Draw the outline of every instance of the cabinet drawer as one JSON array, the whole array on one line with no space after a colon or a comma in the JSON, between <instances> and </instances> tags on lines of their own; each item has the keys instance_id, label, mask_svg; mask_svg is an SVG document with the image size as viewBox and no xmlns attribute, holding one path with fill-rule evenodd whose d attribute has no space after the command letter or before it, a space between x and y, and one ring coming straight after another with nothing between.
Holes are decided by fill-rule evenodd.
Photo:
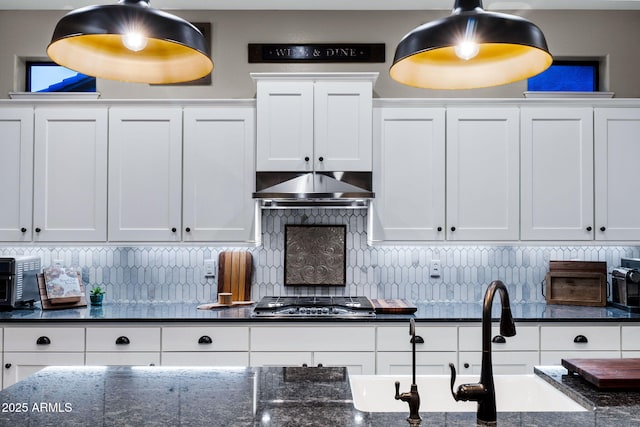
<instances>
[{"instance_id":1,"label":"cabinet drawer","mask_svg":"<svg viewBox=\"0 0 640 427\"><path fill-rule=\"evenodd\" d=\"M492 351L537 351L539 346L539 330L537 326L524 326L516 325L516 336L504 338L504 343L497 340L492 342ZM482 329L479 325L478 327L459 327L459 347L460 351L482 351ZM499 324L492 325L491 335L492 339L500 335L499 328Z\"/></svg>"},{"instance_id":2,"label":"cabinet drawer","mask_svg":"<svg viewBox=\"0 0 640 427\"><path fill-rule=\"evenodd\" d=\"M640 350L640 326L622 326L622 330L621 334L622 338L622 350Z\"/></svg>"},{"instance_id":3,"label":"cabinet drawer","mask_svg":"<svg viewBox=\"0 0 640 427\"><path fill-rule=\"evenodd\" d=\"M249 366L249 352L236 352L232 351L226 352L204 352L198 351L196 352L166 352L161 354L161 364L164 366L203 366L244 367Z\"/></svg>"},{"instance_id":4,"label":"cabinet drawer","mask_svg":"<svg viewBox=\"0 0 640 427\"><path fill-rule=\"evenodd\" d=\"M251 351L375 351L375 329L371 327L308 327L304 326L298 327L255 327L251 329Z\"/></svg>"},{"instance_id":5,"label":"cabinet drawer","mask_svg":"<svg viewBox=\"0 0 640 427\"><path fill-rule=\"evenodd\" d=\"M160 328L131 328L127 327L105 328L87 328L87 352L103 351L110 352L121 351L125 352L132 351L160 351Z\"/></svg>"},{"instance_id":6,"label":"cabinet drawer","mask_svg":"<svg viewBox=\"0 0 640 427\"><path fill-rule=\"evenodd\" d=\"M128 352L86 352L86 365L89 366L103 365L112 366L156 366L160 365L160 352Z\"/></svg>"},{"instance_id":7,"label":"cabinet drawer","mask_svg":"<svg viewBox=\"0 0 640 427\"><path fill-rule=\"evenodd\" d=\"M433 326L416 326L416 335L423 337L424 343L416 343L416 351L455 351L457 348L457 328L453 326L449 327ZM401 327L377 327L377 347L378 351L411 351L412 347L409 329L406 325Z\"/></svg>"},{"instance_id":8,"label":"cabinet drawer","mask_svg":"<svg viewBox=\"0 0 640 427\"><path fill-rule=\"evenodd\" d=\"M58 328L37 328L24 327L18 328L10 327L4 329L4 351L12 352L82 352L85 348L85 333L84 328L71 327L67 328L62 327Z\"/></svg>"},{"instance_id":9,"label":"cabinet drawer","mask_svg":"<svg viewBox=\"0 0 640 427\"><path fill-rule=\"evenodd\" d=\"M619 351L621 344L619 326L592 326L577 325L573 326L542 326L540 330L541 338L541 350L615 350Z\"/></svg>"},{"instance_id":10,"label":"cabinet drawer","mask_svg":"<svg viewBox=\"0 0 640 427\"><path fill-rule=\"evenodd\" d=\"M249 327L168 327L162 329L162 351L169 351L249 351Z\"/></svg>"},{"instance_id":11,"label":"cabinet drawer","mask_svg":"<svg viewBox=\"0 0 640 427\"><path fill-rule=\"evenodd\" d=\"M420 352L416 354L416 373L420 375L448 375L450 371L447 364L457 362L457 354L454 350L447 352ZM377 375L404 375L412 373L412 356L411 352L382 352L378 351L376 356L377 360Z\"/></svg>"}]
</instances>

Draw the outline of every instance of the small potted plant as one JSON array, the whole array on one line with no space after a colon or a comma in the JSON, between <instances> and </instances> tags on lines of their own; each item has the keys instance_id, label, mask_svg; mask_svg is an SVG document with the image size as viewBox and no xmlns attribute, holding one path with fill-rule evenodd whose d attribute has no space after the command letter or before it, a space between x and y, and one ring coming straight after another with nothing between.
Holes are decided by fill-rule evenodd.
<instances>
[{"instance_id":1,"label":"small potted plant","mask_svg":"<svg viewBox=\"0 0 640 427\"><path fill-rule=\"evenodd\" d=\"M102 305L103 299L105 292L105 290L99 286L98 286L91 288L90 295L89 294L90 298L91 305Z\"/></svg>"}]
</instances>

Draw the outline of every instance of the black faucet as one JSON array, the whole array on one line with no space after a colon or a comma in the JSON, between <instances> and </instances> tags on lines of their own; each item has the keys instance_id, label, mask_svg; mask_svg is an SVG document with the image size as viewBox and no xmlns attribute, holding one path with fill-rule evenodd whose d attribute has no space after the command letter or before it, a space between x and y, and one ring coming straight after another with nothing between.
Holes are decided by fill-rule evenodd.
<instances>
[{"instance_id":1,"label":"black faucet","mask_svg":"<svg viewBox=\"0 0 640 427\"><path fill-rule=\"evenodd\" d=\"M411 426L417 426L421 424L421 419L419 415L420 399L416 382L416 339L418 339L418 342L423 342L420 336L416 338L415 331L415 320L410 318L410 327L409 334L411 335L412 351L412 382L410 392L405 392L400 395L400 381L395 381L395 399L409 403L410 414L407 420Z\"/></svg>"},{"instance_id":2,"label":"black faucet","mask_svg":"<svg viewBox=\"0 0 640 427\"><path fill-rule=\"evenodd\" d=\"M478 401L477 419L478 424L496 424L496 413L495 390L492 367L491 344L491 335L492 305L496 290L500 292L502 310L500 320L500 335L507 337L516 336L516 330L510 308L508 292L503 282L497 280L490 283L485 293L482 317L482 361L480 379L479 383L471 384L463 384L459 386L457 392L453 391L456 375L455 365L449 364L451 371L451 392L456 401Z\"/></svg>"}]
</instances>

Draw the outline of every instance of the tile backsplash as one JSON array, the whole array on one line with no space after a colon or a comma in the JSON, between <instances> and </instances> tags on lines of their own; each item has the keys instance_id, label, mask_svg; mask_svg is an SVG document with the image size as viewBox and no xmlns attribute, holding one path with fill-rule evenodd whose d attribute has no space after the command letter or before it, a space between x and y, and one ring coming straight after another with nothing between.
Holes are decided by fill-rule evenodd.
<instances>
[{"instance_id":1,"label":"tile backsplash","mask_svg":"<svg viewBox=\"0 0 640 427\"><path fill-rule=\"evenodd\" d=\"M590 261L606 261L609 270L619 265L621 257L640 258L640 246L565 245L541 246L527 245L521 242L513 245L477 244L458 244L439 242L418 245L368 246L366 232L367 218L366 210L311 209L307 210L265 210L262 216L263 245L245 248L253 254L252 300L269 295L362 295L374 298L404 298L414 301L440 301L479 302L489 282L498 278L507 284L512 303L545 302L541 291L549 260L580 259ZM204 259L217 258L220 251L233 248L217 246L79 246L7 246L0 248L0 252L7 255L24 254L41 256L45 266L60 258L65 265L81 267L87 288L97 284L107 289L106 301L131 302L215 302L218 278L204 278ZM347 224L346 286L319 287L284 286L284 224ZM441 278L430 278L429 265L432 258L441 260Z\"/></svg>"}]
</instances>

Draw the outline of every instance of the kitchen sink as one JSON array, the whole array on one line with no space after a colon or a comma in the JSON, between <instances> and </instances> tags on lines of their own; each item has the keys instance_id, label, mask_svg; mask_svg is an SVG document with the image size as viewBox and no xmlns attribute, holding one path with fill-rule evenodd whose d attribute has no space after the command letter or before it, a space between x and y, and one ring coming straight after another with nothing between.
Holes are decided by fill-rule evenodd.
<instances>
[{"instance_id":1,"label":"kitchen sink","mask_svg":"<svg viewBox=\"0 0 640 427\"><path fill-rule=\"evenodd\" d=\"M530 375L494 375L496 395L496 407L498 412L576 412L588 410L535 374ZM410 391L411 375L349 375L355 409L365 412L409 412L408 404L394 399L395 390L394 381L400 381L400 392ZM416 379L421 400L420 412L476 412L477 402L457 402L452 398L449 375L419 375ZM463 383L477 383L479 376L457 376L455 387Z\"/></svg>"}]
</instances>

